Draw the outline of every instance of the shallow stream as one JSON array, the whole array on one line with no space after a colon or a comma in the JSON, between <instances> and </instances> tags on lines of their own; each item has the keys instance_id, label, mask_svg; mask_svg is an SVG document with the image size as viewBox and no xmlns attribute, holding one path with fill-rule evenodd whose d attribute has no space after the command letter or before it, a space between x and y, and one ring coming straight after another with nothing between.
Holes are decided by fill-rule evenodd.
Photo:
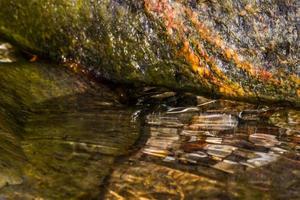
<instances>
[{"instance_id":1,"label":"shallow stream","mask_svg":"<svg viewBox=\"0 0 300 200\"><path fill-rule=\"evenodd\" d=\"M1 43L0 49L0 199L156 199L300 199L300 111L292 108L264 105L256 105L225 100L215 100L189 94L176 93L165 89L149 87L139 89L136 103L128 105L119 104L121 89L109 87L89 81L60 66L55 66L41 61L33 62L14 54L11 46Z\"/></svg>"}]
</instances>

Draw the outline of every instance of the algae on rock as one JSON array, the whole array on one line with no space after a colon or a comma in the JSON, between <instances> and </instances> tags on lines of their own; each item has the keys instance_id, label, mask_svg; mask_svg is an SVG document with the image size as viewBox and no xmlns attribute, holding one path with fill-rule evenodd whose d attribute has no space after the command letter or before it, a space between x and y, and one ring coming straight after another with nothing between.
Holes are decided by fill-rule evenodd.
<instances>
[{"instance_id":1,"label":"algae on rock","mask_svg":"<svg viewBox=\"0 0 300 200\"><path fill-rule=\"evenodd\" d=\"M300 92L299 83L299 32L296 0L288 1L192 1L128 0L78 1L64 0L60 1L38 0L1 0L0 5L0 33L30 51L62 61L78 63L99 77L122 83L158 85L216 97L222 97L258 102L284 102L299 106L299 96Z\"/></svg>"}]
</instances>

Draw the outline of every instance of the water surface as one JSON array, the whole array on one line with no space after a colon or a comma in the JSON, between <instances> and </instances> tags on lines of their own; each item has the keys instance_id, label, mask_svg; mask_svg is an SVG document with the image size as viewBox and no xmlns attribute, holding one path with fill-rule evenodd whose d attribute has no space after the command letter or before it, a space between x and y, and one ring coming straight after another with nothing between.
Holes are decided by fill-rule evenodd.
<instances>
[{"instance_id":1,"label":"water surface","mask_svg":"<svg viewBox=\"0 0 300 200\"><path fill-rule=\"evenodd\" d=\"M31 62L14 54L13 47L6 43L0 46L0 199L156 199L300 199L300 114L299 110L277 106L255 105L224 100L207 99L189 94L178 93L160 88L147 87L131 90L131 105L123 105L119 103L121 89L96 83L79 76L64 67L42 62Z\"/></svg>"}]
</instances>

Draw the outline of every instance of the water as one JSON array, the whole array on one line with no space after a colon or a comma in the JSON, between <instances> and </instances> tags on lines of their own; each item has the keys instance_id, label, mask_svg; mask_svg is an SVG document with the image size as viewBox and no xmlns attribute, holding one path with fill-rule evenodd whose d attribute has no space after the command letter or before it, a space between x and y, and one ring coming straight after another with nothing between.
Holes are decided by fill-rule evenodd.
<instances>
[{"instance_id":1,"label":"water","mask_svg":"<svg viewBox=\"0 0 300 200\"><path fill-rule=\"evenodd\" d=\"M300 199L300 111L294 109L234 102L232 101L208 99L187 94L180 94L159 88L145 88L135 91L138 99L136 105L125 106L118 103L119 94L104 85L94 83L75 75L66 69L44 63L31 63L14 55L11 48L7 48L8 53L2 53L0 63L0 199L216 199Z\"/></svg>"},{"instance_id":2,"label":"water","mask_svg":"<svg viewBox=\"0 0 300 200\"><path fill-rule=\"evenodd\" d=\"M292 109L282 109L263 106L259 106L222 100L213 101L207 98L206 102L200 102L198 107L186 107L178 108L178 112L168 112L176 108L154 111L147 116L146 125L148 133L148 138L143 147L135 154L130 157L128 161L123 163L114 170L107 189L106 199L234 199L299 199L300 180L299 143L300 131L299 126L300 112Z\"/></svg>"},{"instance_id":3,"label":"water","mask_svg":"<svg viewBox=\"0 0 300 200\"><path fill-rule=\"evenodd\" d=\"M0 179L0 199L91 199L98 198L102 191L101 187L107 176L111 173L112 167L120 156L127 155L140 135L140 122L131 118L137 109L125 107L118 103L118 96L106 86L97 84L78 75L74 75L71 71L61 66L39 62L30 63L25 58L21 57L14 62L9 63L0 61Z\"/></svg>"}]
</instances>

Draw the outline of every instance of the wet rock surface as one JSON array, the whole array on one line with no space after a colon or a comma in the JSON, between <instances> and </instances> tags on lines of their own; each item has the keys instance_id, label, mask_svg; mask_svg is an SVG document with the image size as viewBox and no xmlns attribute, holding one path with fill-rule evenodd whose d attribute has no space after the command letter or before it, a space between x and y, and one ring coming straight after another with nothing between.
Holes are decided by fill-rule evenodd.
<instances>
[{"instance_id":1,"label":"wet rock surface","mask_svg":"<svg viewBox=\"0 0 300 200\"><path fill-rule=\"evenodd\" d=\"M25 49L50 58L64 62L77 65L99 77L117 82L139 85L143 84L160 86L194 92L198 94L257 102L273 102L289 104L299 106L299 16L299 1L295 0L248 1L225 1L137 0L72 1L68 0L58 1L46 0L2 0L0 4L0 33L11 40L16 42Z\"/></svg>"}]
</instances>

